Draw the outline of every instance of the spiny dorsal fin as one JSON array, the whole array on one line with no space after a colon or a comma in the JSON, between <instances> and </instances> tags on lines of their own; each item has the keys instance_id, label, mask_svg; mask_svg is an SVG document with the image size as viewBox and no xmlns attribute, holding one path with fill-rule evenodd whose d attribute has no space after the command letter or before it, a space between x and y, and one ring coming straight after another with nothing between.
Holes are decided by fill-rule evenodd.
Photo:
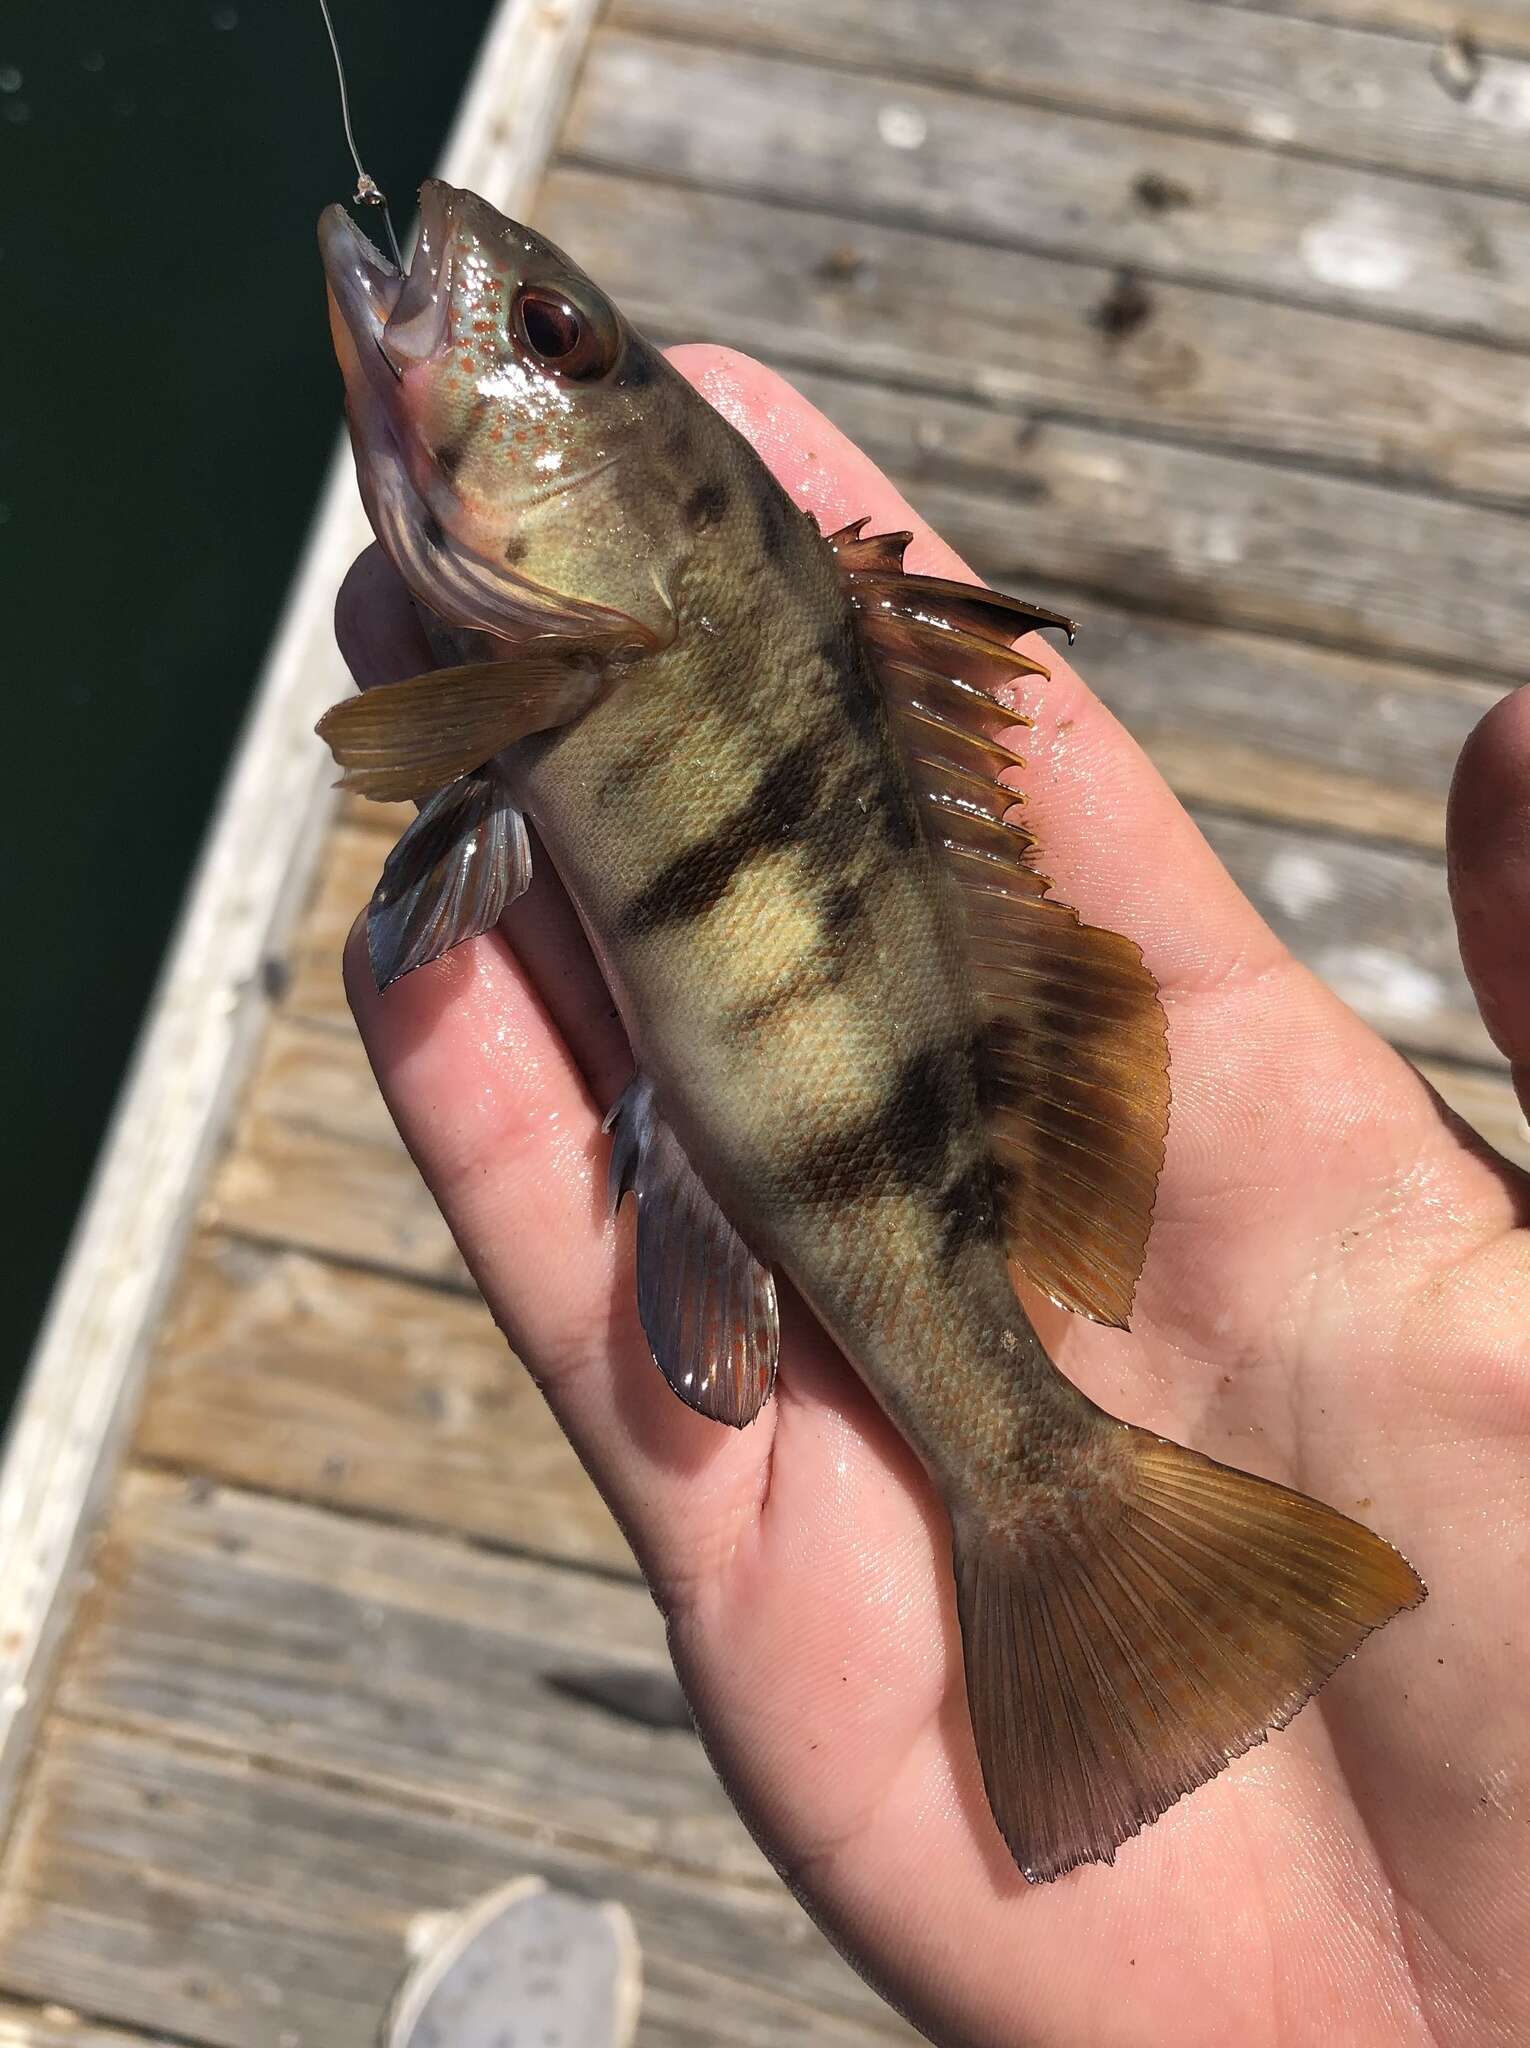
<instances>
[{"instance_id":1,"label":"spiny dorsal fin","mask_svg":"<svg viewBox=\"0 0 1530 2048\"><path fill-rule=\"evenodd\" d=\"M968 959L987 1024L985 1074L1014 1262L1029 1279L1064 1307L1124 1327L1144 1255L1167 1127L1169 1098L1166 1022L1153 979L1130 940L1084 924L1028 863L1035 841L1010 815L1022 798L997 778L1024 761L1000 737L1029 722L989 693L1018 674L1048 671L1012 649L1009 637L1040 623L1074 633L1070 620L979 587L901 573L906 534L864 536L864 519L828 537L885 693L931 842L945 853L965 925Z\"/></svg>"}]
</instances>

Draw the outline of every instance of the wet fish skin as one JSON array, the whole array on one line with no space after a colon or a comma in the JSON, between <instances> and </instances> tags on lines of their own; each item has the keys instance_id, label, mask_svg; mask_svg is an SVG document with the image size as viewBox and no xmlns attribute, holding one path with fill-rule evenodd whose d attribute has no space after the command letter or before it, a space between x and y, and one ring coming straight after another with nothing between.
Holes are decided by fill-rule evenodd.
<instances>
[{"instance_id":1,"label":"wet fish skin","mask_svg":"<svg viewBox=\"0 0 1530 2048\"><path fill-rule=\"evenodd\" d=\"M789 1277L931 1474L950 1511L969 1700L989 1801L1019 1866L1038 1881L1113 1855L1119 1844L1295 1711L1366 1635L1424 1592L1395 1550L1332 1510L1128 1426L1090 1404L1049 1362L1014 1292L1012 1260L1073 1306L1120 1321L1140 1262L1167 1114L1162 1015L1136 950L1046 900L991 778L1004 714L967 684L1005 667L1004 634L948 588L900 576L896 542L820 534L745 443L557 251L469 195L427 186L421 253L403 280L332 209L321 228L362 490L379 536L438 628L450 665L431 681L334 710L322 727L360 787L382 762L432 800L447 759L471 797L463 818L496 814L484 777L533 822L588 931L627 1029L643 1085L616 1119L617 1188L638 1195L640 1299L678 1302L655 1347L681 1398L734 1423L757 1412L775 1362L771 1268ZM397 851L380 931L389 972L467 936L508 894L473 871L488 836L469 827L443 852L439 804Z\"/></svg>"}]
</instances>

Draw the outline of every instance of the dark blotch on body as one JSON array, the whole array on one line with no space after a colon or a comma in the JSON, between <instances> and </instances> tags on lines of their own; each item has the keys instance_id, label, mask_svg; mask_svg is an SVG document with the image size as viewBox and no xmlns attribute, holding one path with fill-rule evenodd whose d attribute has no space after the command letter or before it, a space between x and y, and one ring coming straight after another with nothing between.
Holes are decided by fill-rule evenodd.
<instances>
[{"instance_id":1,"label":"dark blotch on body","mask_svg":"<svg viewBox=\"0 0 1530 2048\"><path fill-rule=\"evenodd\" d=\"M859 886L843 884L831 889L824 899L822 907L822 919L826 940L837 941L862 915L864 906L863 891Z\"/></svg>"},{"instance_id":2,"label":"dark blotch on body","mask_svg":"<svg viewBox=\"0 0 1530 2048\"><path fill-rule=\"evenodd\" d=\"M945 1179L951 1152L974 1119L967 1047L935 1047L915 1055L903 1064L877 1112L852 1129L818 1139L788 1164L782 1185L791 1199L815 1204L844 1202L884 1193L937 1195Z\"/></svg>"},{"instance_id":3,"label":"dark blotch on body","mask_svg":"<svg viewBox=\"0 0 1530 2048\"><path fill-rule=\"evenodd\" d=\"M728 509L729 495L726 487L721 481L713 480L701 484L692 492L683 509L683 519L691 532L700 532L719 523Z\"/></svg>"},{"instance_id":4,"label":"dark blotch on body","mask_svg":"<svg viewBox=\"0 0 1530 2048\"><path fill-rule=\"evenodd\" d=\"M941 1256L947 1263L953 1262L971 1246L996 1244L1003 1234L1004 1222L1002 1210L1003 1176L995 1161L985 1156L948 1184L942 1191L938 1203L942 1227Z\"/></svg>"},{"instance_id":5,"label":"dark blotch on body","mask_svg":"<svg viewBox=\"0 0 1530 2048\"><path fill-rule=\"evenodd\" d=\"M773 565L779 564L785 557L790 541L794 509L774 485L762 489L755 495L761 544L766 561Z\"/></svg>"},{"instance_id":6,"label":"dark blotch on body","mask_svg":"<svg viewBox=\"0 0 1530 2048\"><path fill-rule=\"evenodd\" d=\"M705 915L720 900L735 877L750 860L798 837L812 814L822 777L818 748L806 742L784 752L762 774L751 796L712 835L668 864L650 885L631 899L622 914L623 928L635 935L646 935L673 924L687 922Z\"/></svg>"},{"instance_id":7,"label":"dark blotch on body","mask_svg":"<svg viewBox=\"0 0 1530 2048\"><path fill-rule=\"evenodd\" d=\"M506 543L503 553L503 558L508 566L515 567L525 560L530 551L528 542L518 536L512 538Z\"/></svg>"}]
</instances>

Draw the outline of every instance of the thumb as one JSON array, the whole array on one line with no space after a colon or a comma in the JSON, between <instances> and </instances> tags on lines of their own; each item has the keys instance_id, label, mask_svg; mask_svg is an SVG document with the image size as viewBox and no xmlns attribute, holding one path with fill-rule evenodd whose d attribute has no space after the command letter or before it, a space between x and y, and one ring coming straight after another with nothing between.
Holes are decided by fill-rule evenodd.
<instances>
[{"instance_id":1,"label":"thumb","mask_svg":"<svg viewBox=\"0 0 1530 2048\"><path fill-rule=\"evenodd\" d=\"M1530 1093L1530 689L1528 685L1500 701L1478 723L1463 749L1452 784L1447 817L1447 851L1451 894L1463 963L1488 1030L1512 1064L1522 1100Z\"/></svg>"}]
</instances>

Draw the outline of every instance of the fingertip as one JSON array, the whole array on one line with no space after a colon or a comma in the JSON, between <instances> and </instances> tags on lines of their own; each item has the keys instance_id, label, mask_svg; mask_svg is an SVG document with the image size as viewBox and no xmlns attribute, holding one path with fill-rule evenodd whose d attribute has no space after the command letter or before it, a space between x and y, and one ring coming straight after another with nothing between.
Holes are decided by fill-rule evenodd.
<instances>
[{"instance_id":1,"label":"fingertip","mask_svg":"<svg viewBox=\"0 0 1530 2048\"><path fill-rule=\"evenodd\" d=\"M339 649L359 688L405 680L434 666L431 651L408 590L382 549L375 541L356 558L341 584L335 603L334 628Z\"/></svg>"}]
</instances>

